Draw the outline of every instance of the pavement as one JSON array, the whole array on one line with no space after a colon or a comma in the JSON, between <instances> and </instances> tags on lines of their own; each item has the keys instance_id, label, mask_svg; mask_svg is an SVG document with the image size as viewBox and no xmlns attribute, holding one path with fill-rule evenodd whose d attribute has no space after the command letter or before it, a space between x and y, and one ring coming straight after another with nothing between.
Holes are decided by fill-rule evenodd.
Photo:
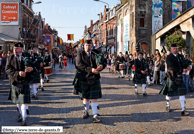
<instances>
[{"instance_id":1,"label":"pavement","mask_svg":"<svg viewBox=\"0 0 194 134\"><path fill-rule=\"evenodd\" d=\"M50 82L45 84L45 91L38 91L39 100L32 99L32 101L29 107L30 114L28 115L27 124L30 126L63 126L63 133L68 134L135 134L139 133L148 134L193 134L194 132L194 93L188 93L186 96L186 109L190 112L190 116L184 117L181 116L181 106L178 97L173 97L171 104L172 113L168 113L165 109L166 105L165 97L158 94L162 87L157 84L146 88L148 96L144 97L142 94L142 89L139 87L139 95L135 95L134 90L134 84L126 78L118 80L117 75L108 73L106 68L101 74L101 82L103 97L99 101L100 108L99 112L102 122L97 124L92 123L92 109L89 110L90 118L84 120L82 118L84 110L82 101L80 100L78 96L72 94L72 88L73 90L72 82L74 78L75 70L74 65L68 62L67 68L62 70L57 68L53 71L53 75L49 76ZM0 80L0 126L21 126L17 121L18 113L16 110L16 106L11 101L7 100L10 87L7 80Z\"/></svg>"}]
</instances>

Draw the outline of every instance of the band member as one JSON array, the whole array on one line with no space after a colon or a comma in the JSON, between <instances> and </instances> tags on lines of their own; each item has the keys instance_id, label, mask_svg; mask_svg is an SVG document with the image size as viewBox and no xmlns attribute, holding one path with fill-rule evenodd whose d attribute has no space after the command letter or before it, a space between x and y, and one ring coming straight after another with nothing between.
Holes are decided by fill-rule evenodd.
<instances>
[{"instance_id":1,"label":"band member","mask_svg":"<svg viewBox=\"0 0 194 134\"><path fill-rule=\"evenodd\" d=\"M38 53L38 49L35 47L34 46L31 57L33 64L33 68L35 69L36 73L36 75L32 82L30 86L32 95L32 98L35 98L37 101L38 97L37 94L37 90L39 86L38 87L38 83L40 83L40 76L41 68L43 65L42 61L38 54L36 53Z\"/></svg>"},{"instance_id":2,"label":"band member","mask_svg":"<svg viewBox=\"0 0 194 134\"><path fill-rule=\"evenodd\" d=\"M91 105L93 113L93 122L96 123L100 122L101 121L98 116L98 110L97 105L98 107L98 101L97 99L102 97L101 87L100 80L100 76L99 72L105 68L106 67L106 63L103 63L97 66L96 59L96 52L97 54L100 53L96 50L92 50L92 40L87 40L84 46L84 50L78 52L76 60L77 72L76 77L79 81L79 86L81 89L84 100L83 102L85 107L85 111L84 114L83 119L85 119L89 118L89 109L90 99L91 101Z\"/></svg>"},{"instance_id":3,"label":"band member","mask_svg":"<svg viewBox=\"0 0 194 134\"><path fill-rule=\"evenodd\" d=\"M135 93L138 94L138 86L141 86L138 84L142 84L143 94L143 96L146 96L147 95L146 90L146 74L148 71L148 66L144 59L143 58L143 53L139 52L141 53L138 53L138 57L139 58L135 59L134 65L135 63L135 73L133 81L135 85Z\"/></svg>"},{"instance_id":4,"label":"band member","mask_svg":"<svg viewBox=\"0 0 194 134\"><path fill-rule=\"evenodd\" d=\"M170 107L170 101L172 96L179 96L179 98L182 109L181 115L184 116L186 116L190 114L190 113L185 111L185 95L187 94L187 90L182 78L182 73L184 69L183 66L183 59L180 57L183 57L179 54L178 53L178 49L177 44L172 44L171 47L171 54L168 55L166 60L167 68L167 79L166 83L163 87L160 92L161 95L166 95L166 99L167 103L166 106L166 110L169 112L171 112Z\"/></svg>"},{"instance_id":5,"label":"band member","mask_svg":"<svg viewBox=\"0 0 194 134\"><path fill-rule=\"evenodd\" d=\"M128 59L126 60L128 60L127 63L128 61L127 68L127 73L129 77L129 82L131 77L131 76L133 72L133 68L132 68L134 64L134 59L132 54L130 54Z\"/></svg>"},{"instance_id":6,"label":"band member","mask_svg":"<svg viewBox=\"0 0 194 134\"><path fill-rule=\"evenodd\" d=\"M26 55L22 55L22 51L23 45L22 43L16 43L13 48L14 54L12 54L8 57L6 65L6 71L9 76L9 80L12 87L11 88L11 99L13 103L17 104L17 106L19 110L19 117L18 122L22 122L21 126L25 126L27 125L26 121L28 104L31 102L30 98L30 94L29 83L31 79L31 73L33 70L33 68L31 67L25 67L24 60L25 57L30 57L30 55L24 54Z\"/></svg>"},{"instance_id":7,"label":"band member","mask_svg":"<svg viewBox=\"0 0 194 134\"><path fill-rule=\"evenodd\" d=\"M50 66L51 62L51 57L46 49L44 62L44 67L46 67ZM47 82L49 82L49 79L47 74L45 74L45 79L46 77Z\"/></svg>"},{"instance_id":8,"label":"band member","mask_svg":"<svg viewBox=\"0 0 194 134\"><path fill-rule=\"evenodd\" d=\"M147 66L148 70L146 73L146 76L149 87L151 85L150 80L150 72L149 68L150 58L146 56L148 55L146 54L145 52L143 56L145 63L146 61L146 64L148 67Z\"/></svg>"},{"instance_id":9,"label":"band member","mask_svg":"<svg viewBox=\"0 0 194 134\"><path fill-rule=\"evenodd\" d=\"M125 68L120 69L119 66L119 64L124 64L124 68L125 66L125 60L123 56L122 57L122 52L120 52L118 57L117 57L115 61L117 61L115 63L116 69L118 72L118 78L120 78L120 73L122 76L121 78L124 78L123 74L123 70L124 72Z\"/></svg>"}]
</instances>

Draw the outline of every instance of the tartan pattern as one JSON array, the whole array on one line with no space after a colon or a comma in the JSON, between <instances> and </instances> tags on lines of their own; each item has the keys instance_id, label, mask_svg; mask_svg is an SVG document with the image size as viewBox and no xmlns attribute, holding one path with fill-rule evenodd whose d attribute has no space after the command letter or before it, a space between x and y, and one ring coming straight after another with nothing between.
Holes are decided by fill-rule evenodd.
<instances>
[{"instance_id":1,"label":"tartan pattern","mask_svg":"<svg viewBox=\"0 0 194 134\"><path fill-rule=\"evenodd\" d=\"M168 77L165 85L164 85L159 94L164 95L173 96L177 96L186 95L187 94L187 90L185 85L183 81L182 80L182 84L179 86L174 85L174 82L169 78Z\"/></svg>"},{"instance_id":2,"label":"tartan pattern","mask_svg":"<svg viewBox=\"0 0 194 134\"><path fill-rule=\"evenodd\" d=\"M36 83L40 83L40 72L36 72L36 75L33 79L31 83L31 84Z\"/></svg>"},{"instance_id":3,"label":"tartan pattern","mask_svg":"<svg viewBox=\"0 0 194 134\"><path fill-rule=\"evenodd\" d=\"M79 86L82 92L83 98L86 99L95 99L102 98L101 86L100 81L101 80L97 80L95 84L93 85L92 86L87 84L87 82L83 81L79 81Z\"/></svg>"},{"instance_id":4,"label":"tartan pattern","mask_svg":"<svg viewBox=\"0 0 194 134\"><path fill-rule=\"evenodd\" d=\"M27 85L23 85L24 90L23 94L19 94L17 99L16 95L15 86L12 85L11 94L11 99L13 103L18 104L26 104L31 103L30 94L30 89L29 84L25 84Z\"/></svg>"},{"instance_id":5,"label":"tartan pattern","mask_svg":"<svg viewBox=\"0 0 194 134\"><path fill-rule=\"evenodd\" d=\"M127 74L131 75L133 72L133 68L129 68L127 71Z\"/></svg>"},{"instance_id":6,"label":"tartan pattern","mask_svg":"<svg viewBox=\"0 0 194 134\"><path fill-rule=\"evenodd\" d=\"M143 74L142 79L138 79L135 73L133 80L134 84L146 84L146 76L144 75Z\"/></svg>"},{"instance_id":7,"label":"tartan pattern","mask_svg":"<svg viewBox=\"0 0 194 134\"><path fill-rule=\"evenodd\" d=\"M74 89L79 92L81 92L81 90L79 86L79 82L78 79L75 78L74 81L75 81L74 84Z\"/></svg>"},{"instance_id":8,"label":"tartan pattern","mask_svg":"<svg viewBox=\"0 0 194 134\"><path fill-rule=\"evenodd\" d=\"M44 67L41 68L40 79L44 79L45 76Z\"/></svg>"}]
</instances>

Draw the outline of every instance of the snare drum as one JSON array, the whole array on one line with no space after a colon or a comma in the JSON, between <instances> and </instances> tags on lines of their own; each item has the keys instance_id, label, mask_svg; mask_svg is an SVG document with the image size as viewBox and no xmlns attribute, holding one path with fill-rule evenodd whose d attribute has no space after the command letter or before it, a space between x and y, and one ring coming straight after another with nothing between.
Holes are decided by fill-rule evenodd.
<instances>
[{"instance_id":1,"label":"snare drum","mask_svg":"<svg viewBox=\"0 0 194 134\"><path fill-rule=\"evenodd\" d=\"M52 75L52 67L48 66L50 67L44 67L44 71L46 75Z\"/></svg>"},{"instance_id":2,"label":"snare drum","mask_svg":"<svg viewBox=\"0 0 194 134\"><path fill-rule=\"evenodd\" d=\"M125 64L119 64L119 68L120 70L124 70L125 68Z\"/></svg>"}]
</instances>

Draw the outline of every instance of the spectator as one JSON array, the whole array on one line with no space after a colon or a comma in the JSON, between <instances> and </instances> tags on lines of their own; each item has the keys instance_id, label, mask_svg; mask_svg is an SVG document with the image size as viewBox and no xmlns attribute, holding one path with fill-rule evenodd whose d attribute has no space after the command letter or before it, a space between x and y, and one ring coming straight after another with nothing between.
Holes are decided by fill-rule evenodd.
<instances>
[{"instance_id":1,"label":"spectator","mask_svg":"<svg viewBox=\"0 0 194 134\"><path fill-rule=\"evenodd\" d=\"M112 74L115 73L116 73L115 64L115 58L116 60L115 55L113 55L111 61L111 68Z\"/></svg>"},{"instance_id":2,"label":"spectator","mask_svg":"<svg viewBox=\"0 0 194 134\"><path fill-rule=\"evenodd\" d=\"M59 57L59 68L61 68L62 70L63 66L63 61L64 57L62 52L61 55Z\"/></svg>"},{"instance_id":3,"label":"spectator","mask_svg":"<svg viewBox=\"0 0 194 134\"><path fill-rule=\"evenodd\" d=\"M111 58L112 60L110 53L107 60L107 68L109 69L109 73L111 73Z\"/></svg>"},{"instance_id":4,"label":"spectator","mask_svg":"<svg viewBox=\"0 0 194 134\"><path fill-rule=\"evenodd\" d=\"M194 61L192 61L192 69L190 70L189 77L189 85L192 93L193 92L194 92L193 86L193 82L194 72Z\"/></svg>"},{"instance_id":5,"label":"spectator","mask_svg":"<svg viewBox=\"0 0 194 134\"><path fill-rule=\"evenodd\" d=\"M165 60L166 60L165 56L162 56L162 58L160 64L160 75L161 85L164 85L165 83L165 79L164 81L165 77Z\"/></svg>"},{"instance_id":6,"label":"spectator","mask_svg":"<svg viewBox=\"0 0 194 134\"><path fill-rule=\"evenodd\" d=\"M160 57L157 57L157 60L155 62L155 68L154 66L155 70L154 68L155 72L154 84L156 84L156 83L160 85Z\"/></svg>"},{"instance_id":7,"label":"spectator","mask_svg":"<svg viewBox=\"0 0 194 134\"><path fill-rule=\"evenodd\" d=\"M3 79L8 79L8 76L5 70L6 63L6 59L7 55L6 52L3 52L2 57L2 69L3 75Z\"/></svg>"}]
</instances>

